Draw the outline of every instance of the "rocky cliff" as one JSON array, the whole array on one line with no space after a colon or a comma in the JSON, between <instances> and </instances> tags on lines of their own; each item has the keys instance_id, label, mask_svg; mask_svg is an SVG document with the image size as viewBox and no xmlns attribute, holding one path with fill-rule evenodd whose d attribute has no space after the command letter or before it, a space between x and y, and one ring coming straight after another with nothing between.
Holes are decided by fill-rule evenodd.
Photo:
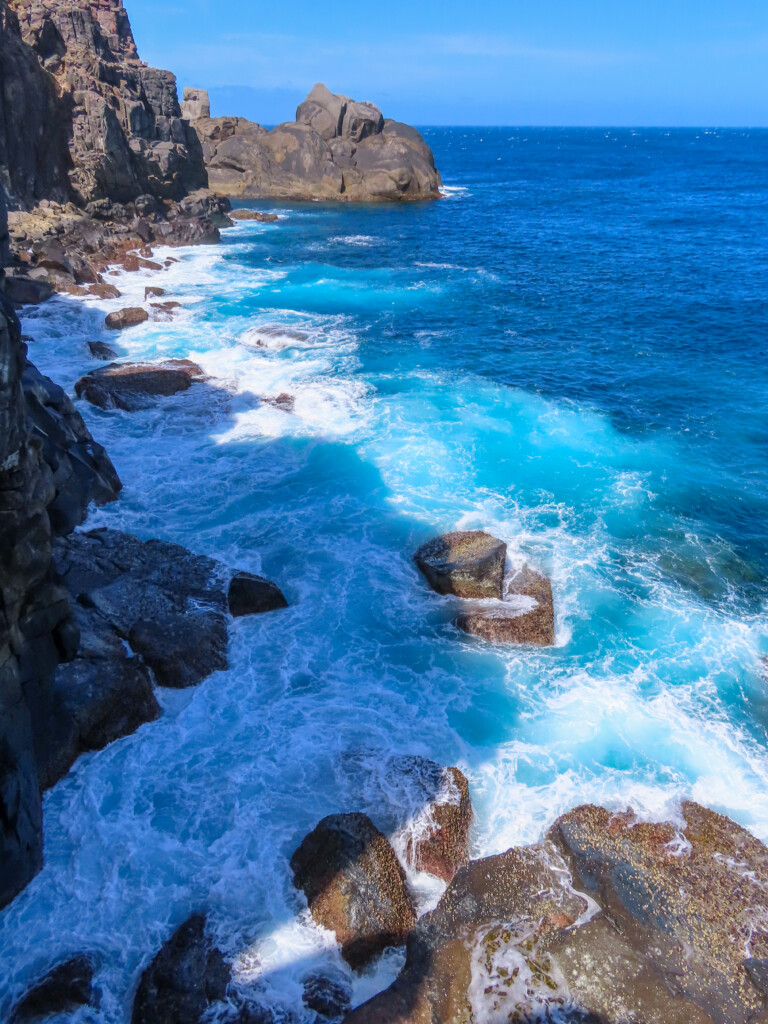
<instances>
[{"instance_id":1,"label":"rocky cliff","mask_svg":"<svg viewBox=\"0 0 768 1024\"><path fill-rule=\"evenodd\" d=\"M189 117L202 143L211 188L221 196L246 198L318 199L356 201L437 199L441 183L432 152L420 134L412 127L383 117L379 107L330 92L325 86L318 83L297 110L296 121L284 123L271 130L241 118L211 118L207 94L202 90L185 90L184 117Z\"/></svg>"}]
</instances>

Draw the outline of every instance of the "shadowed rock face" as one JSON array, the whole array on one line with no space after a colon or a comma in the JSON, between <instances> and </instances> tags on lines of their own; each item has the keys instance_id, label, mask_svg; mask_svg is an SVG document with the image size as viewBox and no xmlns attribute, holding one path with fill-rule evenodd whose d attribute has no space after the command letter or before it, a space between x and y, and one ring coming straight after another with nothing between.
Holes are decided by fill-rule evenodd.
<instances>
[{"instance_id":1,"label":"shadowed rock face","mask_svg":"<svg viewBox=\"0 0 768 1024\"><path fill-rule=\"evenodd\" d=\"M358 102L337 94L318 84L297 110L296 121L283 123L270 131L242 118L215 118L202 115L192 120L202 145L211 188L220 196L342 200L358 201L438 198L441 181L431 150L416 129L385 118L375 104ZM196 89L197 98L187 109L192 113L204 107L208 95Z\"/></svg>"},{"instance_id":2,"label":"shadowed rock face","mask_svg":"<svg viewBox=\"0 0 768 1024\"><path fill-rule=\"evenodd\" d=\"M92 1004L94 995L93 987L94 963L91 957L80 954L54 967L22 997L14 1007L11 1015L10 1024L26 1024L47 1018L53 1015L75 1011L79 1006Z\"/></svg>"},{"instance_id":3,"label":"shadowed rock face","mask_svg":"<svg viewBox=\"0 0 768 1024\"><path fill-rule=\"evenodd\" d=\"M205 380L205 374L199 366L189 360L176 360L172 359L159 363L113 363L90 372L75 383L75 394L102 409L118 408L128 411L134 411L146 407L155 398L172 395L190 388L193 382Z\"/></svg>"},{"instance_id":4,"label":"shadowed rock face","mask_svg":"<svg viewBox=\"0 0 768 1024\"><path fill-rule=\"evenodd\" d=\"M348 1015L344 1024L432 1024L435 1020L482 1024L490 1020L562 1020L595 1021L607 1024L743 1024L768 1021L764 980L768 949L768 849L738 825L698 805L684 803L685 828L636 822L631 814L614 815L602 808L584 805L556 821L545 842L472 863L458 873L434 911L422 917L409 938L406 966L390 988Z\"/></svg>"},{"instance_id":5,"label":"shadowed rock face","mask_svg":"<svg viewBox=\"0 0 768 1024\"><path fill-rule=\"evenodd\" d=\"M405 875L388 841L364 813L329 815L306 837L290 859L295 884L305 892L314 921L335 933L345 959L355 969L362 968L389 946L402 945L415 922L415 914L405 885Z\"/></svg>"}]
</instances>

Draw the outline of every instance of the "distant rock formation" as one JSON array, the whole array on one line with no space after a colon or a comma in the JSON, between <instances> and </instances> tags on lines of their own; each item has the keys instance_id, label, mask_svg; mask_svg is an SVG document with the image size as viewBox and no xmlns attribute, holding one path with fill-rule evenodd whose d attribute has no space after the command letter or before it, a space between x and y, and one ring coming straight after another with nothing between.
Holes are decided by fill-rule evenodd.
<instances>
[{"instance_id":1,"label":"distant rock formation","mask_svg":"<svg viewBox=\"0 0 768 1024\"><path fill-rule=\"evenodd\" d=\"M432 152L418 131L409 126L384 117L377 106L332 93L319 83L298 108L295 122L286 122L269 131L254 122L235 117L210 118L208 96L204 90L186 90L184 109L202 143L210 187L220 196L247 198L317 199L355 201L437 199L441 183Z\"/></svg>"}]
</instances>

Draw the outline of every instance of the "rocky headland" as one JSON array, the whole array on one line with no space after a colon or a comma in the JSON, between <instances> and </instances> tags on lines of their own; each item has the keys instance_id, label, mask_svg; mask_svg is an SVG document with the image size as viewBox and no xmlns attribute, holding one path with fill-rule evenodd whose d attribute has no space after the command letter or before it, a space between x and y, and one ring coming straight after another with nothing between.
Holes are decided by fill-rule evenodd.
<instances>
[{"instance_id":1,"label":"rocky headland","mask_svg":"<svg viewBox=\"0 0 768 1024\"><path fill-rule=\"evenodd\" d=\"M323 84L317 84L296 110L296 121L283 123L271 130L239 117L211 117L208 96L204 90L185 90L182 111L200 138L211 190L228 198L269 198L303 200L388 201L436 199L440 194L441 179L431 150L415 128L384 117L376 105L330 92Z\"/></svg>"}]
</instances>

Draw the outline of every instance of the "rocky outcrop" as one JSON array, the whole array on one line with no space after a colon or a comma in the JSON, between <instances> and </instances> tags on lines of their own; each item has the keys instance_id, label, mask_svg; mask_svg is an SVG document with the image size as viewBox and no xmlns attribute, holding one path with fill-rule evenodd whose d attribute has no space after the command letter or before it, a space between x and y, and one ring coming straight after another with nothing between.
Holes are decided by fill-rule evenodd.
<instances>
[{"instance_id":1,"label":"rocky outcrop","mask_svg":"<svg viewBox=\"0 0 768 1024\"><path fill-rule=\"evenodd\" d=\"M508 581L504 601L491 607L476 608L464 611L457 617L457 625L466 632L491 642L552 646L555 642L555 626L552 588L549 579L528 566L524 567ZM534 602L533 608L521 607L514 598L530 599Z\"/></svg>"},{"instance_id":2,"label":"rocky outcrop","mask_svg":"<svg viewBox=\"0 0 768 1024\"><path fill-rule=\"evenodd\" d=\"M318 83L297 110L296 122L286 122L269 131L243 118L211 118L203 115L191 121L201 141L211 188L220 196L247 198L317 199L358 201L438 198L441 181L432 152L414 128L386 118L374 104L357 102L332 92ZM206 106L207 94L196 89L196 106L187 108L191 113Z\"/></svg>"},{"instance_id":3,"label":"rocky outcrop","mask_svg":"<svg viewBox=\"0 0 768 1024\"><path fill-rule=\"evenodd\" d=\"M141 307L126 307L108 314L105 319L105 326L110 329L116 330L120 330L146 322L149 318L148 312Z\"/></svg>"},{"instance_id":4,"label":"rocky outcrop","mask_svg":"<svg viewBox=\"0 0 768 1024\"><path fill-rule=\"evenodd\" d=\"M415 914L406 886L405 875L387 839L363 813L336 814L324 818L302 842L291 858L291 867L297 887L303 890L313 917L318 924L334 932L341 947L342 956L355 969L362 968L389 946L402 945L415 922Z\"/></svg>"},{"instance_id":5,"label":"rocky outcrop","mask_svg":"<svg viewBox=\"0 0 768 1024\"><path fill-rule=\"evenodd\" d=\"M410 863L418 870L427 872L450 882L458 870L469 862L469 840L473 814L468 781L457 767L445 767L427 759L412 757L396 759L397 767L414 779L422 795L422 807L409 827L406 839L406 854Z\"/></svg>"},{"instance_id":6,"label":"rocky outcrop","mask_svg":"<svg viewBox=\"0 0 768 1024\"><path fill-rule=\"evenodd\" d=\"M502 598L506 551L505 543L481 531L451 532L433 539L419 548L414 557L417 565L432 589L441 594L451 594L464 598Z\"/></svg>"},{"instance_id":7,"label":"rocky outcrop","mask_svg":"<svg viewBox=\"0 0 768 1024\"><path fill-rule=\"evenodd\" d=\"M252 221L267 223L277 222L279 218L277 214L269 214L258 211L247 209L239 209L231 212L230 216L233 220Z\"/></svg>"},{"instance_id":8,"label":"rocky outcrop","mask_svg":"<svg viewBox=\"0 0 768 1024\"><path fill-rule=\"evenodd\" d=\"M233 617L240 617L248 615L262 613L287 607L287 602L279 587L271 581L256 575L244 572L238 572L232 578L229 585L227 598L229 610Z\"/></svg>"},{"instance_id":9,"label":"rocky outcrop","mask_svg":"<svg viewBox=\"0 0 768 1024\"><path fill-rule=\"evenodd\" d=\"M79 954L53 968L23 996L13 1008L9 1024L27 1024L61 1014L74 1012L82 1006L91 1005L95 1002L95 992L93 987L94 967L93 958L83 954Z\"/></svg>"},{"instance_id":10,"label":"rocky outcrop","mask_svg":"<svg viewBox=\"0 0 768 1024\"><path fill-rule=\"evenodd\" d=\"M169 396L189 389L194 382L206 380L205 374L199 366L189 360L170 359L159 363L112 363L91 371L75 383L75 394L101 409L116 408L133 411L144 408L158 397Z\"/></svg>"},{"instance_id":11,"label":"rocky outcrop","mask_svg":"<svg viewBox=\"0 0 768 1024\"><path fill-rule=\"evenodd\" d=\"M351 994L349 989L342 979L330 977L323 974L313 974L305 979L302 999L305 1006L322 1018L328 1020L337 1020L345 1015L351 1007Z\"/></svg>"},{"instance_id":12,"label":"rocky outcrop","mask_svg":"<svg viewBox=\"0 0 768 1024\"><path fill-rule=\"evenodd\" d=\"M434 911L421 918L408 940L406 965L394 985L348 1015L344 1024L430 1024L434 1021L479 1022L545 1019L613 1024L744 1024L768 1021L768 987L765 983L768 948L767 910L768 849L737 824L696 804L682 805L685 825L646 823L593 806L580 807L558 820L542 843L470 863L458 873Z\"/></svg>"}]
</instances>

